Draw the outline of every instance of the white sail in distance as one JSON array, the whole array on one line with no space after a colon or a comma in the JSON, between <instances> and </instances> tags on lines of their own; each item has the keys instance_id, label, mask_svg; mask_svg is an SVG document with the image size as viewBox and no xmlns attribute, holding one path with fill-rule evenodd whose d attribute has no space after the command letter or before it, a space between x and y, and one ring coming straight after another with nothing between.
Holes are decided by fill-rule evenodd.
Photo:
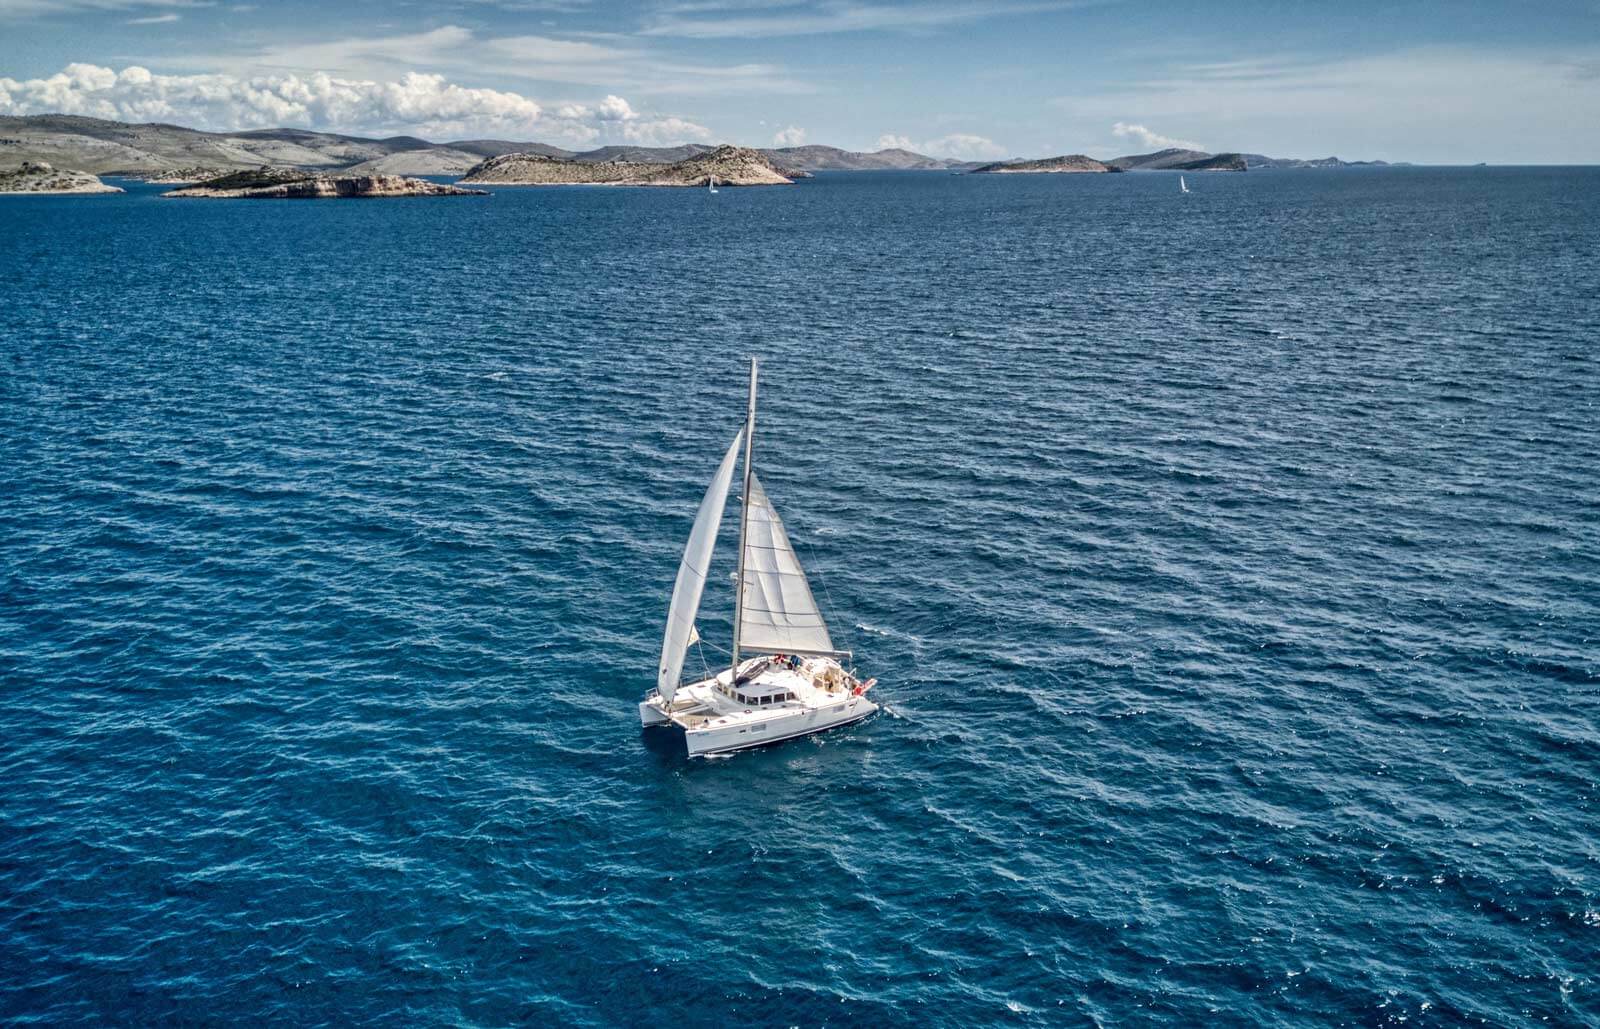
<instances>
[{"instance_id":1,"label":"white sail in distance","mask_svg":"<svg viewBox=\"0 0 1600 1029\"><path fill-rule=\"evenodd\" d=\"M744 573L739 642L741 649L783 653L833 653L834 647L803 570L780 519L757 478L751 475L744 543Z\"/></svg>"},{"instance_id":2,"label":"white sail in distance","mask_svg":"<svg viewBox=\"0 0 1600 1029\"><path fill-rule=\"evenodd\" d=\"M734 438L700 504L676 579L666 625L658 678L658 689L663 700L670 704L676 691L686 651L689 646L721 520L743 436L742 429Z\"/></svg>"}]
</instances>

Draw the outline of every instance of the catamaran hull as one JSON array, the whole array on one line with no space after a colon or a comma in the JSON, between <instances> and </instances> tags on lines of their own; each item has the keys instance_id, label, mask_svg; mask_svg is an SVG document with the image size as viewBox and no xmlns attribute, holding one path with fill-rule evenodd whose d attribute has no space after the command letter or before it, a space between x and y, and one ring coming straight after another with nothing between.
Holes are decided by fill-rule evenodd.
<instances>
[{"instance_id":1,"label":"catamaran hull","mask_svg":"<svg viewBox=\"0 0 1600 1029\"><path fill-rule=\"evenodd\" d=\"M746 727L738 726L684 730L688 756L697 757L729 753L797 738L842 727L862 720L877 710L877 705L859 698L846 712L814 712L820 716L826 716L826 720L801 717L779 720L773 720L764 725L760 723Z\"/></svg>"},{"instance_id":2,"label":"catamaran hull","mask_svg":"<svg viewBox=\"0 0 1600 1029\"><path fill-rule=\"evenodd\" d=\"M669 727L681 730L689 757L700 757L724 754L785 741L834 729L859 722L877 711L878 705L860 696L836 705L794 714L774 715L761 722L710 726L699 728L680 726L648 701L640 704L641 723L645 727Z\"/></svg>"}]
</instances>

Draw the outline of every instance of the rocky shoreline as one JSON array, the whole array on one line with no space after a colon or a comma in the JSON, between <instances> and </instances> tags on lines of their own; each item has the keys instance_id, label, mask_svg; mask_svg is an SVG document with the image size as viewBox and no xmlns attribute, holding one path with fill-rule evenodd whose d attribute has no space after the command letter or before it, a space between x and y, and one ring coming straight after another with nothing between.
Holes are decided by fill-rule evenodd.
<instances>
[{"instance_id":1,"label":"rocky shoreline","mask_svg":"<svg viewBox=\"0 0 1600 1029\"><path fill-rule=\"evenodd\" d=\"M0 169L0 194L100 194L123 193L123 189L105 184L95 174L69 169L57 169L46 162L25 161L14 170Z\"/></svg>"},{"instance_id":2,"label":"rocky shoreline","mask_svg":"<svg viewBox=\"0 0 1600 1029\"><path fill-rule=\"evenodd\" d=\"M232 173L160 194L170 198L273 199L330 199L486 195L485 191L400 176L372 175L334 175L275 169L258 170Z\"/></svg>"},{"instance_id":3,"label":"rocky shoreline","mask_svg":"<svg viewBox=\"0 0 1600 1029\"><path fill-rule=\"evenodd\" d=\"M140 180L150 184L161 185L184 185L211 180L235 173L238 169L215 167L190 167L172 169L135 176Z\"/></svg>"},{"instance_id":4,"label":"rocky shoreline","mask_svg":"<svg viewBox=\"0 0 1600 1029\"><path fill-rule=\"evenodd\" d=\"M473 167L459 182L474 185L606 185L704 187L714 180L717 186L740 186L792 184L791 174L778 170L762 152L748 148L725 146L672 163L626 161L580 162L533 153L510 153L490 158Z\"/></svg>"}]
</instances>

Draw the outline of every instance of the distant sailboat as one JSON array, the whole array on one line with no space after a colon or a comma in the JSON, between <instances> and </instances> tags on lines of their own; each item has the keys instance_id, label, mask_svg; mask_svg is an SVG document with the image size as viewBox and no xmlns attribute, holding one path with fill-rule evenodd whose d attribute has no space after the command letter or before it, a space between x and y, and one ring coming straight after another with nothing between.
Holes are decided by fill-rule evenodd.
<instances>
[{"instance_id":1,"label":"distant sailboat","mask_svg":"<svg viewBox=\"0 0 1600 1029\"><path fill-rule=\"evenodd\" d=\"M681 728L690 757L717 754L806 735L858 721L879 708L865 696L876 680L861 682L839 662L850 653L836 650L784 525L752 468L752 439L755 425L757 366L752 358L746 422L728 448L698 509L680 566L669 609L656 687L638 704L642 726ZM695 622L741 446L743 450L743 490L730 667L704 679L686 684L679 682L688 647L699 638ZM741 660L741 653L758 655Z\"/></svg>"},{"instance_id":2,"label":"distant sailboat","mask_svg":"<svg viewBox=\"0 0 1600 1029\"><path fill-rule=\"evenodd\" d=\"M1186 194L1190 192L1182 175L1180 175L1180 188L1181 192Z\"/></svg>"},{"instance_id":3,"label":"distant sailboat","mask_svg":"<svg viewBox=\"0 0 1600 1029\"><path fill-rule=\"evenodd\" d=\"M709 193L714 194L718 192L715 186L715 180L714 175L708 177L708 189Z\"/></svg>"}]
</instances>

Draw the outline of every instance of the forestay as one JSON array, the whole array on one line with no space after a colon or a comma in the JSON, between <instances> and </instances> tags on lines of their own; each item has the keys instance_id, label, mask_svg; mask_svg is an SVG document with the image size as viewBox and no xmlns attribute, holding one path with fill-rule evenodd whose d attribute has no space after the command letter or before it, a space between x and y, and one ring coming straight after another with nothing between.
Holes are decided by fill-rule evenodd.
<instances>
[{"instance_id":1,"label":"forestay","mask_svg":"<svg viewBox=\"0 0 1600 1029\"><path fill-rule=\"evenodd\" d=\"M657 687L663 700L670 703L677 687L686 651L695 632L694 626L722 516L743 436L742 429L730 445L701 503L678 571L666 625Z\"/></svg>"},{"instance_id":2,"label":"forestay","mask_svg":"<svg viewBox=\"0 0 1600 1029\"><path fill-rule=\"evenodd\" d=\"M825 624L801 566L778 515L757 478L751 474L745 535L745 568L739 646L750 651L828 653L834 649Z\"/></svg>"}]
</instances>

